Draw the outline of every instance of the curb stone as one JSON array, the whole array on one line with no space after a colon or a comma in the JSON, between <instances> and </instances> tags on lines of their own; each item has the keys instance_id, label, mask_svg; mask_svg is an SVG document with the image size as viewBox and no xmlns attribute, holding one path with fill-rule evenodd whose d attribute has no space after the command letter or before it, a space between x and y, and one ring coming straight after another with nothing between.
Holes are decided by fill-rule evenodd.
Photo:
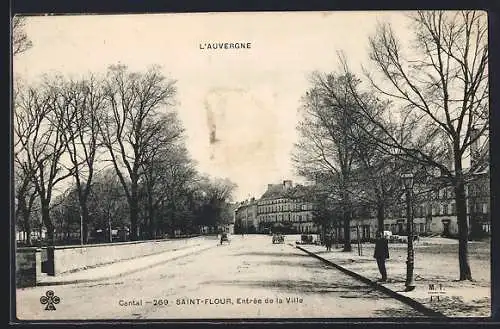
<instances>
[{"instance_id":1,"label":"curb stone","mask_svg":"<svg viewBox=\"0 0 500 329\"><path fill-rule=\"evenodd\" d=\"M87 279L79 279L67 281L61 281L39 282L36 285L36 287L43 286L67 285L80 283L95 282L103 281L113 279L132 274L137 272L155 267L169 262L180 258L186 256L191 255L197 252L201 252L214 247L215 246L206 246L208 247L197 250L181 255L144 266L137 268L132 269L128 271L122 272L121 273L109 276L103 276L95 278Z\"/></svg>"},{"instance_id":2,"label":"curb stone","mask_svg":"<svg viewBox=\"0 0 500 329\"><path fill-rule=\"evenodd\" d=\"M325 263L334 267L342 272L363 282L406 304L425 315L425 316L432 317L447 318L444 314L432 309L413 299L396 292L394 290L390 289L355 272L349 270L322 257L299 246L294 247L306 253L311 256L316 258ZM292 243L288 245L294 246Z\"/></svg>"}]
</instances>

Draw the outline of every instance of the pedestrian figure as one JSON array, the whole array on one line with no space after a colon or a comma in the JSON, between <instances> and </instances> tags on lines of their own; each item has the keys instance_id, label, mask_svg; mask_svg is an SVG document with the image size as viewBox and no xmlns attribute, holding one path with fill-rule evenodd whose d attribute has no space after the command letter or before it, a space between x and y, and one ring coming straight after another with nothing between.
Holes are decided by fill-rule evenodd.
<instances>
[{"instance_id":1,"label":"pedestrian figure","mask_svg":"<svg viewBox=\"0 0 500 329\"><path fill-rule=\"evenodd\" d=\"M326 235L325 238L325 243L327 251L331 251L332 244L332 240L330 235Z\"/></svg>"},{"instance_id":2,"label":"pedestrian figure","mask_svg":"<svg viewBox=\"0 0 500 329\"><path fill-rule=\"evenodd\" d=\"M387 280L387 273L386 269L385 264L386 259L389 259L388 241L385 237L382 232L377 232L377 239L375 243L375 247L374 256L377 262L378 268L382 277L380 281L385 283Z\"/></svg>"}]
</instances>

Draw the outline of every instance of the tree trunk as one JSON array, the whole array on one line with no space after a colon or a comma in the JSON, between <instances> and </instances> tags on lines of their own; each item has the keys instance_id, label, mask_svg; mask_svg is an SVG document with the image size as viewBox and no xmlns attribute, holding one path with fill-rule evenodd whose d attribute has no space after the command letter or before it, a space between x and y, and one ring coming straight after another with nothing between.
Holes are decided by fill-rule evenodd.
<instances>
[{"instance_id":1,"label":"tree trunk","mask_svg":"<svg viewBox=\"0 0 500 329\"><path fill-rule=\"evenodd\" d=\"M88 208L85 202L84 203L80 205L80 209L82 216L82 227L83 243L86 244L88 243L88 239L89 233L88 235L89 227L89 219Z\"/></svg>"},{"instance_id":2,"label":"tree trunk","mask_svg":"<svg viewBox=\"0 0 500 329\"><path fill-rule=\"evenodd\" d=\"M345 191L346 189L344 185L343 189L342 198L343 206L342 204L343 210L343 218L344 240L344 246L343 250L344 252L348 252L352 251L351 240L351 231L350 227L352 212L351 214L350 200L349 195Z\"/></svg>"},{"instance_id":3,"label":"tree trunk","mask_svg":"<svg viewBox=\"0 0 500 329\"><path fill-rule=\"evenodd\" d=\"M350 226L351 218L351 214L350 210L346 209L345 208L344 215L344 246L343 250L344 252L348 252L352 251L351 240L351 231Z\"/></svg>"},{"instance_id":4,"label":"tree trunk","mask_svg":"<svg viewBox=\"0 0 500 329\"><path fill-rule=\"evenodd\" d=\"M82 237L81 239L84 245L88 243L88 235L89 221L90 223L89 217L89 213L87 203L87 199L85 193L82 189L81 185L78 182L78 198L80 214L81 218L79 219L83 222L81 223L82 233L81 231Z\"/></svg>"},{"instance_id":5,"label":"tree trunk","mask_svg":"<svg viewBox=\"0 0 500 329\"><path fill-rule=\"evenodd\" d=\"M35 191L32 192L28 200L28 204L25 210L26 211L24 219L25 221L27 236L27 243L30 247L32 245L31 234L32 230L31 223L31 218L32 208L35 201L37 195Z\"/></svg>"},{"instance_id":6,"label":"tree trunk","mask_svg":"<svg viewBox=\"0 0 500 329\"><path fill-rule=\"evenodd\" d=\"M31 246L32 244L31 237L31 233L30 212L26 206L25 204L22 210L23 226L26 236L26 244L27 246Z\"/></svg>"},{"instance_id":7,"label":"tree trunk","mask_svg":"<svg viewBox=\"0 0 500 329\"><path fill-rule=\"evenodd\" d=\"M377 227L378 225L377 231L383 234L384 230L385 209L385 208L383 203L379 203L377 207Z\"/></svg>"},{"instance_id":8,"label":"tree trunk","mask_svg":"<svg viewBox=\"0 0 500 329\"><path fill-rule=\"evenodd\" d=\"M156 229L155 212L153 207L150 212L149 227L150 228L148 228L151 239L156 239Z\"/></svg>"},{"instance_id":9,"label":"tree trunk","mask_svg":"<svg viewBox=\"0 0 500 329\"><path fill-rule=\"evenodd\" d=\"M41 202L41 208L42 222L45 226L47 231L47 242L51 245L55 245L54 225L51 221L50 214L49 203L46 201L42 199Z\"/></svg>"},{"instance_id":10,"label":"tree trunk","mask_svg":"<svg viewBox=\"0 0 500 329\"><path fill-rule=\"evenodd\" d=\"M459 264L459 280L472 280L472 277L468 259L468 231L467 215L465 191L464 179L462 171L461 160L455 160L456 175L455 180L455 195L457 215L459 246L458 250Z\"/></svg>"},{"instance_id":11,"label":"tree trunk","mask_svg":"<svg viewBox=\"0 0 500 329\"><path fill-rule=\"evenodd\" d=\"M149 193L148 191L148 216L147 214L148 220L148 231L150 239L152 239L156 238L154 230L155 230L154 215L154 208L151 190Z\"/></svg>"},{"instance_id":12,"label":"tree trunk","mask_svg":"<svg viewBox=\"0 0 500 329\"><path fill-rule=\"evenodd\" d=\"M129 237L131 241L137 241L138 239L137 232L138 212L138 202L136 198L132 197L129 203L130 209L130 237Z\"/></svg>"},{"instance_id":13,"label":"tree trunk","mask_svg":"<svg viewBox=\"0 0 500 329\"><path fill-rule=\"evenodd\" d=\"M28 211L24 211L23 214L23 222L24 230L26 234L26 244L27 246L31 246L32 244L31 235L31 231L30 214Z\"/></svg>"},{"instance_id":14,"label":"tree trunk","mask_svg":"<svg viewBox=\"0 0 500 329\"><path fill-rule=\"evenodd\" d=\"M130 220L130 241L138 241L138 227L139 208L138 187L137 180L133 177L136 175L132 176L131 190L130 197L128 201L129 202Z\"/></svg>"},{"instance_id":15,"label":"tree trunk","mask_svg":"<svg viewBox=\"0 0 500 329\"><path fill-rule=\"evenodd\" d=\"M31 241L31 235L30 214L30 210L27 205L24 196L18 199L18 205L17 214L21 214L21 218L23 227L23 231L24 231L26 235L26 239L25 242L27 246L31 246L32 242Z\"/></svg>"}]
</instances>

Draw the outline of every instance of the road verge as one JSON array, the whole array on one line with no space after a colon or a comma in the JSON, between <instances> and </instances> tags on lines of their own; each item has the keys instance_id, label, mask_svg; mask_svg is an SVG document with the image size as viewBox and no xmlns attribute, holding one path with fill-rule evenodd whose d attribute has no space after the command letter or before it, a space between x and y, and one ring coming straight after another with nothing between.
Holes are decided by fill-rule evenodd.
<instances>
[{"instance_id":1,"label":"road verge","mask_svg":"<svg viewBox=\"0 0 500 329\"><path fill-rule=\"evenodd\" d=\"M292 244L288 244L321 261L362 282L369 285L382 292L402 302L420 312L426 316L431 317L446 318L446 316L438 311L434 310L411 298L403 295L376 282L368 278L339 265L303 248Z\"/></svg>"}]
</instances>

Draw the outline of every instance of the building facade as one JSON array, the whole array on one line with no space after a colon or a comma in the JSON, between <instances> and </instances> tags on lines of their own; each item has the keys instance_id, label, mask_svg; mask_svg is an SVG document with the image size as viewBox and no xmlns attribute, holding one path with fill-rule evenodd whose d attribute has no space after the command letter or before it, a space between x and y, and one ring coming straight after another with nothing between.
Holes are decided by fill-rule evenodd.
<instances>
[{"instance_id":1,"label":"building facade","mask_svg":"<svg viewBox=\"0 0 500 329\"><path fill-rule=\"evenodd\" d=\"M413 211L413 233L420 236L435 236L453 237L458 236L457 210L454 190L453 186L447 186L436 188L423 187L415 188ZM480 236L489 235L491 231L489 173L482 173L477 175L466 184L465 189L467 216L470 236ZM396 235L407 235L406 203L403 198L399 203L387 210L384 222L384 230ZM377 222L376 215L372 210L368 216L358 216L351 221L351 225L353 232L361 227L360 235L364 240L375 236L377 229Z\"/></svg>"},{"instance_id":2,"label":"building facade","mask_svg":"<svg viewBox=\"0 0 500 329\"><path fill-rule=\"evenodd\" d=\"M280 230L286 233L320 233L321 229L314 220L315 209L312 186L293 185L292 181L286 180L279 184L268 184L267 189L259 199L252 198L239 203L235 213L235 231L238 226L243 227L245 232L269 233L275 230ZM437 236L454 237L458 235L458 227L454 188L450 186L433 187L426 185L414 186L413 207L413 230L416 235L423 236ZM485 172L477 175L465 185L467 217L471 235L489 235L491 230L489 174ZM362 205L353 210L350 225L352 239L373 240L378 229L376 211L370 207ZM407 235L406 203L404 196L394 204L385 210L384 230L396 235ZM343 226L340 219L339 223L334 223L332 229L337 237L343 237Z\"/></svg>"},{"instance_id":3,"label":"building facade","mask_svg":"<svg viewBox=\"0 0 500 329\"><path fill-rule=\"evenodd\" d=\"M256 233L258 225L257 212L257 202L254 197L250 199L242 201L243 202L238 203L237 207L235 211L234 230L235 233L239 233L243 232L248 233Z\"/></svg>"},{"instance_id":4,"label":"building facade","mask_svg":"<svg viewBox=\"0 0 500 329\"><path fill-rule=\"evenodd\" d=\"M318 229L315 224L313 218L313 203L309 202L307 197L310 189L307 186L299 185L294 186L292 180L286 180L279 184L268 184L268 188L258 201L257 211L258 231L262 233L268 232L274 230L281 230L288 233L316 233Z\"/></svg>"}]
</instances>

